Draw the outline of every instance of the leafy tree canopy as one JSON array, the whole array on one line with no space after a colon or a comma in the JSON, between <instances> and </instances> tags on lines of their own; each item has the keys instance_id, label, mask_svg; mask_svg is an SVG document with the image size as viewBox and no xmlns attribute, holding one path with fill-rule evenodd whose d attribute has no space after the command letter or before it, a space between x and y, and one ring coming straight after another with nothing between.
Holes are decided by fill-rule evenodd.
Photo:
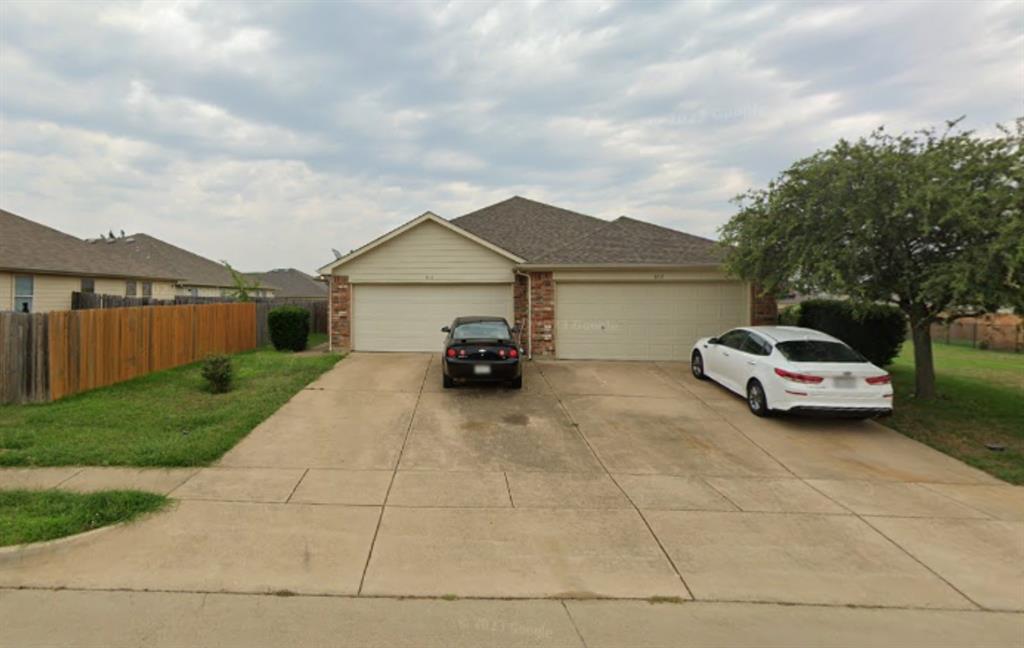
<instances>
[{"instance_id":1,"label":"leafy tree canopy","mask_svg":"<svg viewBox=\"0 0 1024 648\"><path fill-rule=\"evenodd\" d=\"M930 339L917 338L932 322L1007 306L1024 307L1024 121L1022 117L1011 127L1001 126L996 137L981 137L960 127L960 119L946 123L946 127L893 136L881 128L854 142L844 140L795 163L765 188L749 190L736 199L740 211L720 230L730 269L741 277L757 282L770 292L789 288L800 292L841 294L856 302L893 302L909 316L917 345L926 344L930 372ZM918 395L928 395L934 391L918 381Z\"/></svg>"}]
</instances>

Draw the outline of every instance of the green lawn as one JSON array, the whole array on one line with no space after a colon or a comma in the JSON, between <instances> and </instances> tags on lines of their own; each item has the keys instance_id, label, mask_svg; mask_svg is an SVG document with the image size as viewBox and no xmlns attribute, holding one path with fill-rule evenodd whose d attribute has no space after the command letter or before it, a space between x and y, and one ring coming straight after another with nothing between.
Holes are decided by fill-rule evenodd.
<instances>
[{"instance_id":1,"label":"green lawn","mask_svg":"<svg viewBox=\"0 0 1024 648\"><path fill-rule=\"evenodd\" d=\"M207 464L217 459L298 391L337 362L341 356L333 354L302 356L263 349L234 355L235 385L231 392L216 395L205 391L199 364L187 365L46 404L0 406L0 466L113 465L153 466L191 466Z\"/></svg>"},{"instance_id":2,"label":"green lawn","mask_svg":"<svg viewBox=\"0 0 1024 648\"><path fill-rule=\"evenodd\" d=\"M934 344L934 351L939 397L932 402L918 402L913 399L914 376L913 347L909 342L904 345L901 355L890 368L893 377L896 399L894 415L881 421L886 425L1011 483L1024 485L1024 355L1011 353L979 350L961 346ZM995 452L985 447L986 442L1005 445L1006 451Z\"/></svg>"},{"instance_id":3,"label":"green lawn","mask_svg":"<svg viewBox=\"0 0 1024 648\"><path fill-rule=\"evenodd\" d=\"M328 335L324 333L310 333L307 338L307 348L312 349L318 345L328 343Z\"/></svg>"},{"instance_id":4,"label":"green lawn","mask_svg":"<svg viewBox=\"0 0 1024 648\"><path fill-rule=\"evenodd\" d=\"M158 510L167 503L167 499L160 495L136 491L107 491L85 494L51 490L39 491L17 490L0 490L0 546L13 545L54 539L129 520L142 514Z\"/></svg>"}]
</instances>

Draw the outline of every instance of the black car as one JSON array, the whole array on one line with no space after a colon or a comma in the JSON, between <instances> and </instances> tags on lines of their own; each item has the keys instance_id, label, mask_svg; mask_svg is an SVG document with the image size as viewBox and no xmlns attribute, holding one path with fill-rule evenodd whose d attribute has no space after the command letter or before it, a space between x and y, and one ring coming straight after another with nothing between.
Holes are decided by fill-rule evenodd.
<instances>
[{"instance_id":1,"label":"black car","mask_svg":"<svg viewBox=\"0 0 1024 648\"><path fill-rule=\"evenodd\" d=\"M500 317L472 316L456 318L452 324L441 329L448 334L445 340L443 359L443 387L452 388L456 381L507 382L514 389L522 388L521 350L514 339L516 328L510 327L505 319Z\"/></svg>"}]
</instances>

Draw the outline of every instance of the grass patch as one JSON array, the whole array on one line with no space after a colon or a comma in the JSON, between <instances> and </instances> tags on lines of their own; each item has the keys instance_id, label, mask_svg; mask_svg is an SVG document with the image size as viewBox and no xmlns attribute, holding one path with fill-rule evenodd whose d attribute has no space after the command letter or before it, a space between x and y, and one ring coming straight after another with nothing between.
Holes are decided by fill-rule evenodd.
<instances>
[{"instance_id":1,"label":"grass patch","mask_svg":"<svg viewBox=\"0 0 1024 648\"><path fill-rule=\"evenodd\" d=\"M21 490L0 490L0 546L14 545L55 539L130 520L142 514L160 510L167 502L167 498L157 494L135 491L105 491L86 494L52 490L39 491Z\"/></svg>"},{"instance_id":2,"label":"grass patch","mask_svg":"<svg viewBox=\"0 0 1024 648\"><path fill-rule=\"evenodd\" d=\"M307 338L307 349L312 349L317 346L321 344L326 344L328 341L328 335L325 333L310 333Z\"/></svg>"},{"instance_id":3,"label":"grass patch","mask_svg":"<svg viewBox=\"0 0 1024 648\"><path fill-rule=\"evenodd\" d=\"M892 374L896 398L894 414L881 422L911 437L1015 485L1024 483L1024 355L1004 352L988 351L953 345L935 344L933 348L936 369L938 397L931 401L917 401L913 398L914 382L913 346L908 342L890 369ZM1001 443L1006 449L1000 453L986 448L986 443Z\"/></svg>"},{"instance_id":4,"label":"grass patch","mask_svg":"<svg viewBox=\"0 0 1024 648\"><path fill-rule=\"evenodd\" d=\"M0 406L0 466L117 465L144 466L199 466L216 460L308 383L333 366L341 356L330 354L303 357L266 349L232 355L235 372L234 388L224 395L207 392L200 374L201 363L176 368L45 404Z\"/></svg>"}]
</instances>

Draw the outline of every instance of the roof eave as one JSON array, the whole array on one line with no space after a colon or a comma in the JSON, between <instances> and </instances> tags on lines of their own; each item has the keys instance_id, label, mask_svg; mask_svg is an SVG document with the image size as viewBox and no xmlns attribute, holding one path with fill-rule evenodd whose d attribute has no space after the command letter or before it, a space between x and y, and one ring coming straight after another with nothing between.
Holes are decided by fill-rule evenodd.
<instances>
[{"instance_id":1,"label":"roof eave","mask_svg":"<svg viewBox=\"0 0 1024 648\"><path fill-rule=\"evenodd\" d=\"M69 269L47 269L28 267L12 267L0 266L0 271L15 274L21 273L26 274L35 274L53 276L69 276L87 278L141 279L174 282L182 282L182 277L168 276L158 276L141 273L117 273L84 271Z\"/></svg>"},{"instance_id":2,"label":"roof eave","mask_svg":"<svg viewBox=\"0 0 1024 648\"><path fill-rule=\"evenodd\" d=\"M541 271L546 270L557 270L620 269L624 270L633 269L645 270L652 269L691 269L696 270L714 268L720 268L725 265L720 262L670 264L662 263L612 263L525 263L518 265L516 269Z\"/></svg>"}]
</instances>

